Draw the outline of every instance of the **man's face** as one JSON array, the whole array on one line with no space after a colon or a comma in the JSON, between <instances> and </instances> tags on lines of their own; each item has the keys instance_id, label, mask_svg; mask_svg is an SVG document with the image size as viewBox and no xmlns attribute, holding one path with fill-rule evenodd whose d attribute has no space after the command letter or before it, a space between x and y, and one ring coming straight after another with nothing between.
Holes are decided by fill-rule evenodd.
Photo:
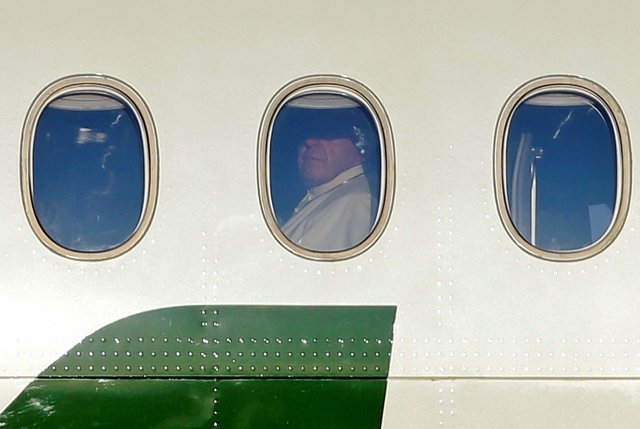
<instances>
[{"instance_id":1,"label":"man's face","mask_svg":"<svg viewBox=\"0 0 640 429\"><path fill-rule=\"evenodd\" d=\"M298 168L302 179L307 186L314 187L326 183L330 181L342 172L362 162L362 157L349 138L328 139L321 139L309 138L298 147Z\"/></svg>"}]
</instances>

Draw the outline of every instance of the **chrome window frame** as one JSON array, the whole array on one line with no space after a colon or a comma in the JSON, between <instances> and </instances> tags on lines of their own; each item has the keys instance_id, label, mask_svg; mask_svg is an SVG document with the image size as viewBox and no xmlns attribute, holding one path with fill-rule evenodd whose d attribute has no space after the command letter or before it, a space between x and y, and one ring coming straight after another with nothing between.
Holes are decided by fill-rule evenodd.
<instances>
[{"instance_id":1,"label":"chrome window frame","mask_svg":"<svg viewBox=\"0 0 640 429\"><path fill-rule=\"evenodd\" d=\"M95 261L110 259L119 256L132 249L146 233L154 215L157 202L159 177L158 172L158 149L156 128L149 108L139 93L126 83L113 77L99 74L84 74L64 77L51 83L37 95L28 110L22 130L21 141L21 162L20 169L22 202L29 224L38 238L48 249L64 257L76 260ZM139 125L144 153L144 163L145 191L142 210L136 229L128 239L115 248L98 252L78 251L65 248L50 238L39 223L34 207L32 191L33 165L33 151L36 127L43 111L51 102L60 97L75 94L89 94L87 93L111 96L125 104L134 112Z\"/></svg>"},{"instance_id":2,"label":"chrome window frame","mask_svg":"<svg viewBox=\"0 0 640 429\"><path fill-rule=\"evenodd\" d=\"M512 93L503 107L496 125L494 141L494 193L500 219L510 238L525 252L542 259L552 261L578 261L597 255L611 245L621 231L628 215L631 193L631 149L628 125L621 107L611 93L597 83L584 77L573 75L551 75L533 79L523 84ZM601 238L587 247L571 251L550 251L541 249L531 244L520 235L511 219L508 209L506 186L506 147L509 129L514 112L524 101L534 96L549 92L559 91L573 93L591 98L599 102L607 114L614 132L616 151L617 173L616 202L611 224Z\"/></svg>"},{"instance_id":3,"label":"chrome window frame","mask_svg":"<svg viewBox=\"0 0 640 429\"><path fill-rule=\"evenodd\" d=\"M335 261L348 259L360 255L372 246L380 238L388 223L391 214L395 190L395 158L393 136L390 120L382 103L372 91L363 84L346 76L319 74L302 77L289 82L278 90L268 103L260 124L258 139L258 189L262 214L271 233L284 248L297 256L316 261ZM377 215L373 228L367 237L359 244L351 248L339 251L322 252L307 249L298 245L287 238L281 230L276 219L271 197L270 166L271 139L274 121L281 108L293 98L314 93L330 93L353 98L367 108L374 119L377 127L381 154L381 192Z\"/></svg>"}]
</instances>

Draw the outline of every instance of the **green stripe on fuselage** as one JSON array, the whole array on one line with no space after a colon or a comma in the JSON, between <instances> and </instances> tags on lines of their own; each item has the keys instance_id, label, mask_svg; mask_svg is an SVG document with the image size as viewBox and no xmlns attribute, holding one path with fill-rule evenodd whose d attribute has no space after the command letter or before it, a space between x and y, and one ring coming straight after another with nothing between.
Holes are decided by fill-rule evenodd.
<instances>
[{"instance_id":1,"label":"green stripe on fuselage","mask_svg":"<svg viewBox=\"0 0 640 429\"><path fill-rule=\"evenodd\" d=\"M187 306L149 311L120 320L90 335L48 368L0 415L0 428L123 428L268 428L281 426L295 428L380 428L390 358L395 306Z\"/></svg>"}]
</instances>

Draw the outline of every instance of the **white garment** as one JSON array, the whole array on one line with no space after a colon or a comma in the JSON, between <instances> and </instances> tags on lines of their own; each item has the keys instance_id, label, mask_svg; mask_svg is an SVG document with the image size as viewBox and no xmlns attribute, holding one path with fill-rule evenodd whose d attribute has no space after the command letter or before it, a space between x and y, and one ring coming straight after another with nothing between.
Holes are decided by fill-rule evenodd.
<instances>
[{"instance_id":1,"label":"white garment","mask_svg":"<svg viewBox=\"0 0 640 429\"><path fill-rule=\"evenodd\" d=\"M372 198L368 181L364 175L362 166L358 165L343 172L329 182L310 189L295 209L293 214L282 228L283 233L293 242L306 249L314 251L341 251L354 247L365 239L369 235L372 225Z\"/></svg>"}]
</instances>

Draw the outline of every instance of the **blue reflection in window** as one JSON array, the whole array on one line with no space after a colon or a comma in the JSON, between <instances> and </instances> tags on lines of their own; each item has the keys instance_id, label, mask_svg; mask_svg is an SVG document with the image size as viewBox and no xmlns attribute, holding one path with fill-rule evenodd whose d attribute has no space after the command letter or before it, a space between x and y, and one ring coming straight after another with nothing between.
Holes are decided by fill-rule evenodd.
<instances>
[{"instance_id":1,"label":"blue reflection in window","mask_svg":"<svg viewBox=\"0 0 640 429\"><path fill-rule=\"evenodd\" d=\"M309 250L318 251L342 251L355 246L364 240L372 230L378 215L378 203L381 193L381 148L376 123L370 111L358 101L345 95L329 93L314 93L293 98L280 109L273 123L270 145L270 180L272 205L276 219L284 233L291 241ZM359 170L365 172L355 176L337 167L334 172L347 184L340 189L321 179L311 184L302 171L300 153L302 147L314 140L337 141L344 138L352 141L346 148L360 154ZM323 198L333 192L337 197L340 192L355 194L355 190L359 195L351 199L351 203L345 203L350 197L340 195L341 201L329 196L323 204L317 203L317 210L310 210L309 206L316 204L315 198L321 193ZM319 154L320 159L311 162L323 163L323 168L332 168L331 161L326 158L326 154ZM309 215L301 219L301 209L309 210ZM356 200L363 204L356 208ZM365 203L367 207L366 214L362 208Z\"/></svg>"},{"instance_id":2,"label":"blue reflection in window","mask_svg":"<svg viewBox=\"0 0 640 429\"><path fill-rule=\"evenodd\" d=\"M32 160L32 199L36 216L45 233L60 246L71 250L85 252L98 252L113 249L127 241L135 232L142 214L145 195L145 167L143 142L138 119L130 107L114 97L101 94L74 94L57 98L44 109L38 121L34 138Z\"/></svg>"},{"instance_id":3,"label":"blue reflection in window","mask_svg":"<svg viewBox=\"0 0 640 429\"><path fill-rule=\"evenodd\" d=\"M610 117L600 102L586 95L568 92L548 92L528 98L515 109L509 125L506 152L506 190L510 217L520 235L531 244L541 249L551 251L574 251L588 247L603 237L612 223L616 204L617 178L617 143Z\"/></svg>"}]
</instances>

